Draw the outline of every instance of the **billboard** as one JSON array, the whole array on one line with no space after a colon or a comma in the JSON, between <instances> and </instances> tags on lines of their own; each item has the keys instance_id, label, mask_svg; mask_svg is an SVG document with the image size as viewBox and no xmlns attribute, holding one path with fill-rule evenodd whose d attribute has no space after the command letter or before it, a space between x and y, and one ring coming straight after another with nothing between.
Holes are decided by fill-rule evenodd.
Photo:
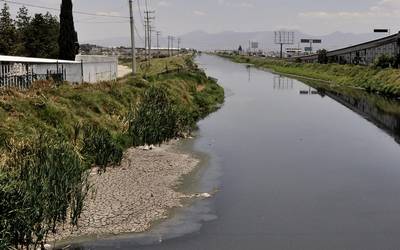
<instances>
[{"instance_id":1,"label":"billboard","mask_svg":"<svg viewBox=\"0 0 400 250\"><path fill-rule=\"evenodd\" d=\"M259 47L259 43L257 42L251 42L251 48L254 49L258 49Z\"/></svg>"},{"instance_id":2,"label":"billboard","mask_svg":"<svg viewBox=\"0 0 400 250\"><path fill-rule=\"evenodd\" d=\"M322 40L320 39L301 39L301 43L314 43L318 44L322 43Z\"/></svg>"},{"instance_id":3,"label":"billboard","mask_svg":"<svg viewBox=\"0 0 400 250\"><path fill-rule=\"evenodd\" d=\"M374 29L374 32L377 33L389 33L389 30L387 29Z\"/></svg>"},{"instance_id":4,"label":"billboard","mask_svg":"<svg viewBox=\"0 0 400 250\"><path fill-rule=\"evenodd\" d=\"M275 31L275 44L294 44L294 32L290 31Z\"/></svg>"},{"instance_id":5,"label":"billboard","mask_svg":"<svg viewBox=\"0 0 400 250\"><path fill-rule=\"evenodd\" d=\"M305 47L304 50L306 52L312 52L312 48L310 47Z\"/></svg>"}]
</instances>

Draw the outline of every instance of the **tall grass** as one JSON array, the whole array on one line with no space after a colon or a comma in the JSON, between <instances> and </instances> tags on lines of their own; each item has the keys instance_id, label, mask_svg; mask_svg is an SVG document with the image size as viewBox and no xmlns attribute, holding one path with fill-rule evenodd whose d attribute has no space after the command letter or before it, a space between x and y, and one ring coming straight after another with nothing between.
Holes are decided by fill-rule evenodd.
<instances>
[{"instance_id":1,"label":"tall grass","mask_svg":"<svg viewBox=\"0 0 400 250\"><path fill-rule=\"evenodd\" d=\"M93 164L99 167L101 171L105 171L106 168L110 165L119 165L121 162L123 154L123 148L115 142L111 135L109 131L97 125L84 125L82 131L83 129L82 148L82 154L85 158L86 162Z\"/></svg>"},{"instance_id":2,"label":"tall grass","mask_svg":"<svg viewBox=\"0 0 400 250\"><path fill-rule=\"evenodd\" d=\"M129 133L132 139L132 144L136 146L147 144L160 144L172 138L179 136L179 133L188 132L194 127L194 120L189 110L184 108L183 106L175 105L172 102L165 87L153 85L145 91L139 106L132 114L132 119L130 123Z\"/></svg>"},{"instance_id":3,"label":"tall grass","mask_svg":"<svg viewBox=\"0 0 400 250\"><path fill-rule=\"evenodd\" d=\"M58 223L66 223L68 216L75 227L83 207L83 203L88 189L87 172L83 166L79 156L69 144L49 136L43 135L32 142L9 143L8 148L8 156L0 171L0 214L1 218L0 229L0 246L12 246L19 248L43 245L49 232L54 232Z\"/></svg>"}]
</instances>

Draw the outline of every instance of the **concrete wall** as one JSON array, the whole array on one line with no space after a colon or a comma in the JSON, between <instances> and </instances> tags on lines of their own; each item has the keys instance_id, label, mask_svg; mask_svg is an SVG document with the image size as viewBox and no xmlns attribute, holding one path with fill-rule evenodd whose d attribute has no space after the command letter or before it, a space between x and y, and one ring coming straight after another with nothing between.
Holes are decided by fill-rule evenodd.
<instances>
[{"instance_id":1,"label":"concrete wall","mask_svg":"<svg viewBox=\"0 0 400 250\"><path fill-rule=\"evenodd\" d=\"M118 76L118 57L103 56L79 55L75 57L77 62L82 62L83 70L83 81L85 82L94 83L104 81L109 81L116 80Z\"/></svg>"},{"instance_id":2,"label":"concrete wall","mask_svg":"<svg viewBox=\"0 0 400 250\"><path fill-rule=\"evenodd\" d=\"M32 65L33 71L36 74L45 74L49 71L53 73L64 73L64 80L68 81L72 83L80 83L84 82L93 83L97 83L103 81L109 81L116 80L118 76L118 57L103 56L81 55L77 55L75 62L66 63L50 64L36 64Z\"/></svg>"}]
</instances>

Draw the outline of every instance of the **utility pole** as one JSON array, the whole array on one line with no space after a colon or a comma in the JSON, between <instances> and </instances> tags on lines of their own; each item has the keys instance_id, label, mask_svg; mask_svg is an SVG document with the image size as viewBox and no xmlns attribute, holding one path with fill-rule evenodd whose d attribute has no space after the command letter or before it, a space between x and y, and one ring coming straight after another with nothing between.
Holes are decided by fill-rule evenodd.
<instances>
[{"instance_id":1,"label":"utility pole","mask_svg":"<svg viewBox=\"0 0 400 250\"><path fill-rule=\"evenodd\" d=\"M168 36L168 56L172 55L171 54L169 51L169 47L170 45L169 40L170 36Z\"/></svg>"},{"instance_id":2,"label":"utility pole","mask_svg":"<svg viewBox=\"0 0 400 250\"><path fill-rule=\"evenodd\" d=\"M146 30L145 28L146 38L146 43L148 48L147 53L147 58L150 65L151 51L151 29L152 31L151 22L156 18L153 16L149 16L155 13L155 11L150 11L146 10L145 13L145 22Z\"/></svg>"},{"instance_id":3,"label":"utility pole","mask_svg":"<svg viewBox=\"0 0 400 250\"><path fill-rule=\"evenodd\" d=\"M174 54L174 43L175 37L171 36L171 51L172 57Z\"/></svg>"},{"instance_id":4,"label":"utility pole","mask_svg":"<svg viewBox=\"0 0 400 250\"><path fill-rule=\"evenodd\" d=\"M180 54L180 50L181 38L178 38L177 42L178 40L178 56Z\"/></svg>"},{"instance_id":5,"label":"utility pole","mask_svg":"<svg viewBox=\"0 0 400 250\"><path fill-rule=\"evenodd\" d=\"M161 32L160 31L156 31L157 41L157 45L158 55L160 53L160 49L159 38L161 34Z\"/></svg>"},{"instance_id":6,"label":"utility pole","mask_svg":"<svg viewBox=\"0 0 400 250\"><path fill-rule=\"evenodd\" d=\"M155 29L153 26L149 26L149 42L150 56L153 54L151 52L152 48L152 39L153 33Z\"/></svg>"},{"instance_id":7,"label":"utility pole","mask_svg":"<svg viewBox=\"0 0 400 250\"><path fill-rule=\"evenodd\" d=\"M132 75L135 76L136 74L136 55L135 38L134 33L135 31L135 27L133 15L133 9L132 4L133 6L133 0L129 0L130 18L131 37L132 58Z\"/></svg>"},{"instance_id":8,"label":"utility pole","mask_svg":"<svg viewBox=\"0 0 400 250\"><path fill-rule=\"evenodd\" d=\"M147 33L148 35L147 30L147 23L145 19L144 21L144 27L145 31L144 29L145 36L144 41L145 39L144 43L145 42L144 46L145 52L145 58L147 61L148 57L147 59L148 51L147 53L148 49L148 42Z\"/></svg>"}]
</instances>

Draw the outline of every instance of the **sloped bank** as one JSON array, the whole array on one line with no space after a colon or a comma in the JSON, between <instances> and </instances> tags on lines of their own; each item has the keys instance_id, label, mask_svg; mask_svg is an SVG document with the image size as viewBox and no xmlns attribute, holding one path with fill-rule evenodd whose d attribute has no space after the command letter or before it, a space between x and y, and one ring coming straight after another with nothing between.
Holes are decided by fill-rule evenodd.
<instances>
[{"instance_id":1,"label":"sloped bank","mask_svg":"<svg viewBox=\"0 0 400 250\"><path fill-rule=\"evenodd\" d=\"M400 97L400 70L391 68L383 69L377 67L350 65L328 64L297 63L284 60L245 56L233 55L220 53L217 55L239 63L247 63L255 65L257 67L270 69L278 73L286 74L295 76L324 81L329 84L355 88L362 89L371 92L393 97Z\"/></svg>"},{"instance_id":2,"label":"sloped bank","mask_svg":"<svg viewBox=\"0 0 400 250\"><path fill-rule=\"evenodd\" d=\"M224 92L214 79L208 78L193 62L190 56L154 60L152 65L143 67L142 76L134 79L127 77L115 82L106 82L101 84L73 86L66 84L58 86L44 82L27 92L7 90L0 93L0 154L0 197L2 201L0 213L0 248L14 247L18 248L43 245L53 232L58 232L61 224L71 222L74 227L79 226L80 222L79 218L92 192L90 181L98 181L85 175L93 165L107 178L107 171L125 171L127 167L132 167L135 172L138 166L124 163L125 167L108 168L113 165L119 165L122 159L122 152L132 146L147 144L158 144L187 133L195 127L196 122L217 109L224 101ZM183 168L179 176L186 173L195 159L176 165L177 169ZM76 171L69 173L70 162L74 163ZM166 190L174 185L172 181L165 183ZM146 165L141 165L138 170L146 173ZM158 219L156 215L149 214L148 219ZM111 188L117 180L108 184ZM128 157L133 163L135 158ZM153 161L158 161L156 155Z\"/></svg>"}]
</instances>

